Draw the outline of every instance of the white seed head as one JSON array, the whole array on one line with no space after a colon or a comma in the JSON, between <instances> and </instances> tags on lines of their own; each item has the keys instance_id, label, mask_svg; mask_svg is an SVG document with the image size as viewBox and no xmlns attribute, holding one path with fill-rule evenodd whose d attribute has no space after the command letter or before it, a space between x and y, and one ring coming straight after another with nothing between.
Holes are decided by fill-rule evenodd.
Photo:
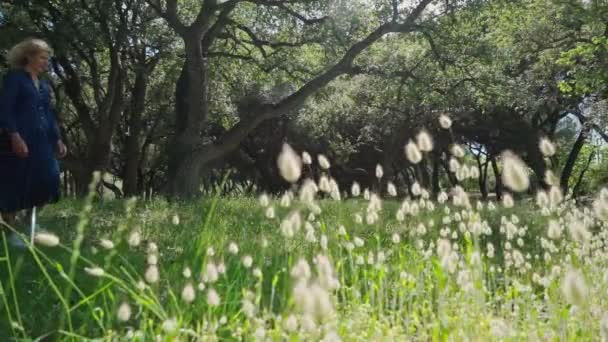
<instances>
[{"instance_id":1,"label":"white seed head","mask_svg":"<svg viewBox=\"0 0 608 342\"><path fill-rule=\"evenodd\" d=\"M503 167L502 178L503 183L513 191L520 192L527 190L530 184L528 172L526 164L516 155L509 151L502 152L501 158L503 162Z\"/></svg>"},{"instance_id":2,"label":"white seed head","mask_svg":"<svg viewBox=\"0 0 608 342\"><path fill-rule=\"evenodd\" d=\"M423 152L429 152L433 150L433 141L430 135L426 130L421 130L416 137L417 145L418 149Z\"/></svg>"},{"instance_id":3,"label":"white seed head","mask_svg":"<svg viewBox=\"0 0 608 342\"><path fill-rule=\"evenodd\" d=\"M132 247L136 247L140 245L141 243L141 234L138 230L134 230L134 231L130 233L128 240L128 244Z\"/></svg>"},{"instance_id":4,"label":"white seed head","mask_svg":"<svg viewBox=\"0 0 608 342\"><path fill-rule=\"evenodd\" d=\"M259 202L262 207L268 207L270 203L270 199L268 195L265 193L259 196Z\"/></svg>"},{"instance_id":5,"label":"white seed head","mask_svg":"<svg viewBox=\"0 0 608 342\"><path fill-rule=\"evenodd\" d=\"M465 152L463 148L458 144L453 144L450 149L451 154L455 157L458 158L462 158L465 156Z\"/></svg>"},{"instance_id":6,"label":"white seed head","mask_svg":"<svg viewBox=\"0 0 608 342\"><path fill-rule=\"evenodd\" d=\"M119 321L124 322L128 321L130 319L131 315L131 309L130 305L126 302L123 302L119 307L117 311L117 317Z\"/></svg>"},{"instance_id":7,"label":"white seed head","mask_svg":"<svg viewBox=\"0 0 608 342\"><path fill-rule=\"evenodd\" d=\"M397 190L393 182L388 182L387 187L387 191L390 196L395 197L397 196Z\"/></svg>"},{"instance_id":8,"label":"white seed head","mask_svg":"<svg viewBox=\"0 0 608 342\"><path fill-rule=\"evenodd\" d=\"M145 273L145 278L148 283L152 284L158 282L159 278L159 274L158 267L155 265L150 265L147 269Z\"/></svg>"},{"instance_id":9,"label":"white seed head","mask_svg":"<svg viewBox=\"0 0 608 342\"><path fill-rule=\"evenodd\" d=\"M182 273L185 278L187 279L191 278L192 273L190 268L188 267L186 267L183 271Z\"/></svg>"},{"instance_id":10,"label":"white seed head","mask_svg":"<svg viewBox=\"0 0 608 342\"><path fill-rule=\"evenodd\" d=\"M279 169L281 175L287 182L291 183L295 183L300 178L302 171L302 160L289 145L285 143L279 156L277 160L277 165Z\"/></svg>"},{"instance_id":11,"label":"white seed head","mask_svg":"<svg viewBox=\"0 0 608 342\"><path fill-rule=\"evenodd\" d=\"M439 116L439 122L441 127L446 130L450 128L452 124L452 120L447 115L443 114Z\"/></svg>"},{"instance_id":12,"label":"white seed head","mask_svg":"<svg viewBox=\"0 0 608 342\"><path fill-rule=\"evenodd\" d=\"M242 261L244 266L244 267L249 268L252 266L253 260L251 256L250 255L246 255L245 258L244 256Z\"/></svg>"},{"instance_id":13,"label":"white seed head","mask_svg":"<svg viewBox=\"0 0 608 342\"><path fill-rule=\"evenodd\" d=\"M312 164L312 160L311 156L308 152L304 151L302 153L302 162L306 165L310 165Z\"/></svg>"},{"instance_id":14,"label":"white seed head","mask_svg":"<svg viewBox=\"0 0 608 342\"><path fill-rule=\"evenodd\" d=\"M410 140L406 145L405 148L405 153L408 160L413 164L418 164L422 159L422 155L418 147L414 142Z\"/></svg>"},{"instance_id":15,"label":"white seed head","mask_svg":"<svg viewBox=\"0 0 608 342\"><path fill-rule=\"evenodd\" d=\"M84 269L89 275L97 277L102 277L105 273L105 272L102 268L98 267L94 267L88 268L90 267L85 267Z\"/></svg>"},{"instance_id":16,"label":"white seed head","mask_svg":"<svg viewBox=\"0 0 608 342\"><path fill-rule=\"evenodd\" d=\"M207 293L207 301L208 305L213 306L219 306L220 304L220 298L218 294L215 289L211 288L210 288Z\"/></svg>"},{"instance_id":17,"label":"white seed head","mask_svg":"<svg viewBox=\"0 0 608 342\"><path fill-rule=\"evenodd\" d=\"M234 255L238 254L239 250L238 245L234 242L230 242L228 248L229 253L233 254Z\"/></svg>"},{"instance_id":18,"label":"white seed head","mask_svg":"<svg viewBox=\"0 0 608 342\"><path fill-rule=\"evenodd\" d=\"M180 223L180 219L178 215L176 213L174 216L173 214L172 221L173 225L179 225Z\"/></svg>"},{"instance_id":19,"label":"white seed head","mask_svg":"<svg viewBox=\"0 0 608 342\"><path fill-rule=\"evenodd\" d=\"M322 169L326 170L330 168L330 163L326 156L322 154L319 154L317 159L319 164Z\"/></svg>"},{"instance_id":20,"label":"white seed head","mask_svg":"<svg viewBox=\"0 0 608 342\"><path fill-rule=\"evenodd\" d=\"M183 288L181 296L185 303L192 303L195 299L196 293L192 283L189 283Z\"/></svg>"},{"instance_id":21,"label":"white seed head","mask_svg":"<svg viewBox=\"0 0 608 342\"><path fill-rule=\"evenodd\" d=\"M60 242L58 237L56 235L49 233L39 232L41 233L36 233L35 238L35 243L41 245L49 247L53 247L58 246Z\"/></svg>"},{"instance_id":22,"label":"white seed head","mask_svg":"<svg viewBox=\"0 0 608 342\"><path fill-rule=\"evenodd\" d=\"M383 167L379 164L377 164L375 173L377 178L380 179L382 178L384 174Z\"/></svg>"},{"instance_id":23,"label":"white seed head","mask_svg":"<svg viewBox=\"0 0 608 342\"><path fill-rule=\"evenodd\" d=\"M100 246L105 249L109 250L114 248L114 244L111 240L105 239L101 239L99 242Z\"/></svg>"},{"instance_id":24,"label":"white seed head","mask_svg":"<svg viewBox=\"0 0 608 342\"><path fill-rule=\"evenodd\" d=\"M512 196L508 193L504 193L502 199L502 203L505 208L512 208L514 205L514 201Z\"/></svg>"},{"instance_id":25,"label":"white seed head","mask_svg":"<svg viewBox=\"0 0 608 342\"><path fill-rule=\"evenodd\" d=\"M588 294L588 290L584 279L580 271L573 269L567 270L567 272L562 282L562 291L566 299L570 304L579 305L584 303Z\"/></svg>"},{"instance_id":26,"label":"white seed head","mask_svg":"<svg viewBox=\"0 0 608 342\"><path fill-rule=\"evenodd\" d=\"M353 197L358 197L360 195L361 191L360 185L356 182L355 181L352 185L351 189L351 193Z\"/></svg>"},{"instance_id":27,"label":"white seed head","mask_svg":"<svg viewBox=\"0 0 608 342\"><path fill-rule=\"evenodd\" d=\"M554 155L556 151L555 145L554 145L548 138L544 137L540 139L539 146L540 150L545 157L550 157Z\"/></svg>"}]
</instances>

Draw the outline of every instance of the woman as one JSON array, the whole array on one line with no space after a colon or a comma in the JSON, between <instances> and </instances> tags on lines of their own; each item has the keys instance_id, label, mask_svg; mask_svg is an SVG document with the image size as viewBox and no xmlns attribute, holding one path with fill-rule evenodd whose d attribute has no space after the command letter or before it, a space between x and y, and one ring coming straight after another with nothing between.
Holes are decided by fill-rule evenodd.
<instances>
[{"instance_id":1,"label":"woman","mask_svg":"<svg viewBox=\"0 0 608 342\"><path fill-rule=\"evenodd\" d=\"M28 210L58 200L59 196L60 183L58 162L55 157L63 158L67 153L66 147L61 140L55 117L50 106L49 85L39 77L47 70L51 49L46 42L38 39L28 39L14 46L9 52L7 58L12 69L5 75L0 100L0 133L8 140L7 151L0 151L0 211L5 222L14 227L16 215L20 210ZM8 238L13 245L25 246L15 233Z\"/></svg>"}]
</instances>

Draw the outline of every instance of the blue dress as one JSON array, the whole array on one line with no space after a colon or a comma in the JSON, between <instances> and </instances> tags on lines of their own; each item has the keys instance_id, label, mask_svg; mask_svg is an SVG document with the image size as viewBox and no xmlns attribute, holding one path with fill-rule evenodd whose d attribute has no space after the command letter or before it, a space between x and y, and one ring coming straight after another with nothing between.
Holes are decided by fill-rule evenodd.
<instances>
[{"instance_id":1,"label":"blue dress","mask_svg":"<svg viewBox=\"0 0 608 342\"><path fill-rule=\"evenodd\" d=\"M59 166L54 154L57 143L60 137L55 117L50 105L50 95L48 83L40 79L38 89L29 73L24 70L13 70L8 72L4 78L0 102L0 129L10 132L18 132L27 144L29 154L27 158L20 158L13 154L0 154L0 212L12 212L57 201L59 199L60 183Z\"/></svg>"}]
</instances>

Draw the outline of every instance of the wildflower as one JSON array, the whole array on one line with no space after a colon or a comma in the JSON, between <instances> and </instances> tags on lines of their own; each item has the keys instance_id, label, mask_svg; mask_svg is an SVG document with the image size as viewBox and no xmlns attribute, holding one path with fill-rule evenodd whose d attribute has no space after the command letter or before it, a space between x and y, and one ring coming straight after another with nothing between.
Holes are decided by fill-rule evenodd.
<instances>
[{"instance_id":1,"label":"wildflower","mask_svg":"<svg viewBox=\"0 0 608 342\"><path fill-rule=\"evenodd\" d=\"M470 173L470 178L475 179L479 178L480 174L479 168L477 166L473 166L469 169Z\"/></svg>"},{"instance_id":2,"label":"wildflower","mask_svg":"<svg viewBox=\"0 0 608 342\"><path fill-rule=\"evenodd\" d=\"M190 278L192 273L191 274L191 269L188 267L186 267L183 271L183 273L182 273L185 278L188 279Z\"/></svg>"},{"instance_id":3,"label":"wildflower","mask_svg":"<svg viewBox=\"0 0 608 342\"><path fill-rule=\"evenodd\" d=\"M290 275L291 273L291 276L297 279L309 279L311 275L311 272L310 267L307 261L303 259L300 259L292 269Z\"/></svg>"},{"instance_id":4,"label":"wildflower","mask_svg":"<svg viewBox=\"0 0 608 342\"><path fill-rule=\"evenodd\" d=\"M258 278L262 278L262 272L260 268L255 268L252 273L254 277Z\"/></svg>"},{"instance_id":5,"label":"wildflower","mask_svg":"<svg viewBox=\"0 0 608 342\"><path fill-rule=\"evenodd\" d=\"M173 215L172 220L173 225L178 225L180 224L180 220L178 215L176 214L177 215Z\"/></svg>"},{"instance_id":6,"label":"wildflower","mask_svg":"<svg viewBox=\"0 0 608 342\"><path fill-rule=\"evenodd\" d=\"M287 182L292 183L296 182L301 176L302 160L289 145L285 143L279 156L277 160L277 165L279 169L281 175Z\"/></svg>"},{"instance_id":7,"label":"wildflower","mask_svg":"<svg viewBox=\"0 0 608 342\"><path fill-rule=\"evenodd\" d=\"M421 130L416 137L418 149L423 152L429 152L433 150L433 143L432 139L430 135L426 130Z\"/></svg>"},{"instance_id":8,"label":"wildflower","mask_svg":"<svg viewBox=\"0 0 608 342\"><path fill-rule=\"evenodd\" d=\"M41 232L36 234L34 239L37 244L38 244L49 247L54 247L58 245L59 245L59 239L56 235L49 233L45 233Z\"/></svg>"},{"instance_id":9,"label":"wildflower","mask_svg":"<svg viewBox=\"0 0 608 342\"><path fill-rule=\"evenodd\" d=\"M157 255L155 254L149 254L147 258L147 261L148 265L157 265L158 261Z\"/></svg>"},{"instance_id":10,"label":"wildflower","mask_svg":"<svg viewBox=\"0 0 608 342\"><path fill-rule=\"evenodd\" d=\"M364 241L360 238L358 237L354 237L354 244L358 247L362 247L364 245Z\"/></svg>"},{"instance_id":11,"label":"wildflower","mask_svg":"<svg viewBox=\"0 0 608 342\"><path fill-rule=\"evenodd\" d=\"M573 220L569 225L569 231L572 239L579 243L583 243L590 239L590 234L586 227L585 223L577 220Z\"/></svg>"},{"instance_id":12,"label":"wildflower","mask_svg":"<svg viewBox=\"0 0 608 342\"><path fill-rule=\"evenodd\" d=\"M405 150L406 156L409 161L414 164L418 164L422 159L422 155L418 147L415 143L410 140L407 144L406 143Z\"/></svg>"},{"instance_id":13,"label":"wildflower","mask_svg":"<svg viewBox=\"0 0 608 342\"><path fill-rule=\"evenodd\" d=\"M450 172L455 173L457 173L460 168L460 164L457 159L456 159L453 157L451 157L449 161L449 168Z\"/></svg>"},{"instance_id":14,"label":"wildflower","mask_svg":"<svg viewBox=\"0 0 608 342\"><path fill-rule=\"evenodd\" d=\"M195 290L192 284L190 283L189 283L183 288L182 293L182 299L187 303L191 303L194 301L195 297Z\"/></svg>"},{"instance_id":15,"label":"wildflower","mask_svg":"<svg viewBox=\"0 0 608 342\"><path fill-rule=\"evenodd\" d=\"M119 321L124 322L125 322L129 320L131 316L131 309L130 305L126 302L123 302L119 307L118 311L117 312L117 317Z\"/></svg>"},{"instance_id":16,"label":"wildflower","mask_svg":"<svg viewBox=\"0 0 608 342\"><path fill-rule=\"evenodd\" d=\"M330 168L330 163L326 156L322 155L324 154L319 154L318 156L318 160L319 164L322 169L326 170Z\"/></svg>"},{"instance_id":17,"label":"wildflower","mask_svg":"<svg viewBox=\"0 0 608 342\"><path fill-rule=\"evenodd\" d=\"M582 275L579 270L570 269L566 274L563 280L562 285L562 291L567 301L571 304L577 305L581 305L585 300L587 296L588 291L584 279Z\"/></svg>"},{"instance_id":18,"label":"wildflower","mask_svg":"<svg viewBox=\"0 0 608 342\"><path fill-rule=\"evenodd\" d=\"M414 196L418 196L422 193L422 189L419 183L416 181L411 187L411 191Z\"/></svg>"},{"instance_id":19,"label":"wildflower","mask_svg":"<svg viewBox=\"0 0 608 342\"><path fill-rule=\"evenodd\" d=\"M507 151L502 153L503 167L502 180L505 185L514 191L519 192L525 191L530 185L527 167L523 161L517 156L509 151Z\"/></svg>"},{"instance_id":20,"label":"wildflower","mask_svg":"<svg viewBox=\"0 0 608 342\"><path fill-rule=\"evenodd\" d=\"M148 245L147 252L150 253L156 253L158 251L158 247L157 247L156 243L152 242L149 242Z\"/></svg>"},{"instance_id":21,"label":"wildflower","mask_svg":"<svg viewBox=\"0 0 608 342\"><path fill-rule=\"evenodd\" d=\"M85 267L84 269L89 275L97 277L102 277L105 273L105 272L102 268L98 267L94 267L90 268L89 267Z\"/></svg>"},{"instance_id":22,"label":"wildflower","mask_svg":"<svg viewBox=\"0 0 608 342\"><path fill-rule=\"evenodd\" d=\"M289 193L285 193L281 198L280 203L281 207L285 207L286 208L290 206L291 204L291 197Z\"/></svg>"},{"instance_id":23,"label":"wildflower","mask_svg":"<svg viewBox=\"0 0 608 342\"><path fill-rule=\"evenodd\" d=\"M556 149L554 145L548 138L544 137L540 139L539 146L540 150L545 157L550 157L554 155L556 151Z\"/></svg>"}]
</instances>

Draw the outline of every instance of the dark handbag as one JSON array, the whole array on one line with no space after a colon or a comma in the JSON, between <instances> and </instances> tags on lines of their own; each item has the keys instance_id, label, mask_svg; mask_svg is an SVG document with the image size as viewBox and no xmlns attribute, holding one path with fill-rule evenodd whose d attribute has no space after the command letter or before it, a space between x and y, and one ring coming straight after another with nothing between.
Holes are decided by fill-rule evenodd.
<instances>
[{"instance_id":1,"label":"dark handbag","mask_svg":"<svg viewBox=\"0 0 608 342\"><path fill-rule=\"evenodd\" d=\"M12 147L11 137L7 130L0 128L0 156L13 156L14 154Z\"/></svg>"}]
</instances>

